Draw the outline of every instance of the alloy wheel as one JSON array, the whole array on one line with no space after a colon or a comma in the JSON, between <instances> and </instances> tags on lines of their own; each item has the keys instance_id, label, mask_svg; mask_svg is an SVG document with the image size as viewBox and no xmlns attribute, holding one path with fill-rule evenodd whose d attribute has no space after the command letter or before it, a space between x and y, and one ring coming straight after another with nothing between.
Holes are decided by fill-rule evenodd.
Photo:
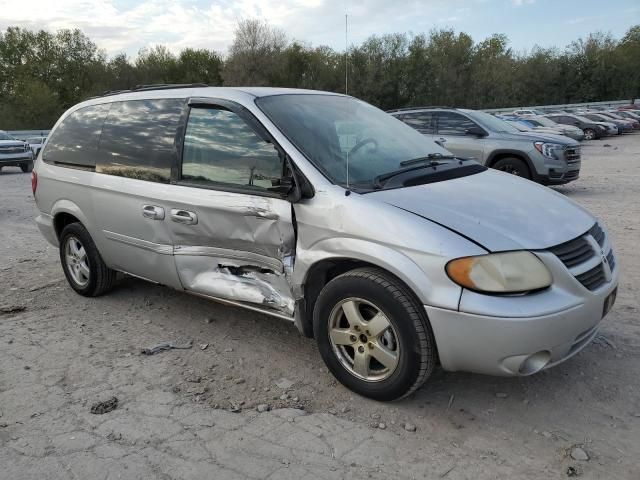
<instances>
[{"instance_id":1,"label":"alloy wheel","mask_svg":"<svg viewBox=\"0 0 640 480\"><path fill-rule=\"evenodd\" d=\"M361 298L348 298L343 300L334 307L329 318L329 339L334 353L345 369L358 378L370 382L376 382L384 380L390 377L396 369L400 356L400 346L397 335L393 326L382 310L372 303Z\"/></svg>"},{"instance_id":2,"label":"alloy wheel","mask_svg":"<svg viewBox=\"0 0 640 480\"><path fill-rule=\"evenodd\" d=\"M66 266L69 273L73 280L77 285L82 287L88 284L90 277L90 272L89 263L86 251L84 247L77 237L73 236L69 236L66 240L64 249Z\"/></svg>"}]
</instances>

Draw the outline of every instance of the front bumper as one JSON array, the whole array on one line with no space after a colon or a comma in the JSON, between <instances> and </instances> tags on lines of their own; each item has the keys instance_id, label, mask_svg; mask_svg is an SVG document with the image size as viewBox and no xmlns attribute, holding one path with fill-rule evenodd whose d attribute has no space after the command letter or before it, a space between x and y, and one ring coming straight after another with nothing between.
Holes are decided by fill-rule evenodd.
<instances>
[{"instance_id":1,"label":"front bumper","mask_svg":"<svg viewBox=\"0 0 640 480\"><path fill-rule=\"evenodd\" d=\"M20 153L12 154L0 154L0 166L16 166L27 161L33 160L34 156L32 150L28 150Z\"/></svg>"},{"instance_id":2,"label":"front bumper","mask_svg":"<svg viewBox=\"0 0 640 480\"><path fill-rule=\"evenodd\" d=\"M488 296L465 291L461 299L461 312L425 306L435 337L442 367L449 371L460 371L503 376L525 376L565 361L583 349L597 334L602 319L605 299L616 289L618 282L618 266L613 270L611 280L595 291L588 291L560 265L553 265L554 285L542 292L521 296Z\"/></svg>"},{"instance_id":3,"label":"front bumper","mask_svg":"<svg viewBox=\"0 0 640 480\"><path fill-rule=\"evenodd\" d=\"M58 247L58 238L55 229L52 216L41 212L35 219L37 225L40 231L47 241L53 246Z\"/></svg>"},{"instance_id":4,"label":"front bumper","mask_svg":"<svg viewBox=\"0 0 640 480\"><path fill-rule=\"evenodd\" d=\"M560 158L551 158L543 156L541 153L534 149L527 153L531 164L529 165L533 167L532 172L533 180L544 185L560 185L568 183L579 178L581 166L581 148L577 145L566 145L563 150Z\"/></svg>"}]
</instances>

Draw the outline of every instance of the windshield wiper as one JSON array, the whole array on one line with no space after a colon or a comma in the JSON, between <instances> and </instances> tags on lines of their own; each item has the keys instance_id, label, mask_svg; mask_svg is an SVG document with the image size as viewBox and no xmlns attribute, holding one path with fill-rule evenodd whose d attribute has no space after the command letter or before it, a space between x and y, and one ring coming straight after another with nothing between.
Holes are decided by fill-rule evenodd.
<instances>
[{"instance_id":1,"label":"windshield wiper","mask_svg":"<svg viewBox=\"0 0 640 480\"><path fill-rule=\"evenodd\" d=\"M425 156L403 161L398 165L402 166L406 166L424 162L432 162L432 164L435 160L448 159L456 159L457 157L450 155L444 155L440 153L431 153Z\"/></svg>"},{"instance_id":2,"label":"windshield wiper","mask_svg":"<svg viewBox=\"0 0 640 480\"><path fill-rule=\"evenodd\" d=\"M383 174L376 176L373 180L373 185L374 189L378 189L382 188L387 181L393 177L412 171L432 167L435 171L439 165L445 164L445 162L438 162L434 160L430 160L429 163L421 165L417 165L407 168L403 168ZM416 163L423 161L421 160L415 159Z\"/></svg>"}]
</instances>

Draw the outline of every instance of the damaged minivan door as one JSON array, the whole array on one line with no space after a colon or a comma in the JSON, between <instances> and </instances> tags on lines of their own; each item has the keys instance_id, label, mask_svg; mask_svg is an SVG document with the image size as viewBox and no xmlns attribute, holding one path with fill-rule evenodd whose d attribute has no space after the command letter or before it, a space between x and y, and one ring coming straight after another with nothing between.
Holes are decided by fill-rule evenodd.
<instances>
[{"instance_id":1,"label":"damaged minivan door","mask_svg":"<svg viewBox=\"0 0 640 480\"><path fill-rule=\"evenodd\" d=\"M189 100L185 131L177 147L181 150L180 160L172 176L175 184L170 190L172 208L169 213L176 268L184 289L192 293L275 311L291 320L295 311L290 281L295 255L295 238L290 201L286 197L291 173L286 157L269 135L244 107L228 101L207 98Z\"/></svg>"}]
</instances>

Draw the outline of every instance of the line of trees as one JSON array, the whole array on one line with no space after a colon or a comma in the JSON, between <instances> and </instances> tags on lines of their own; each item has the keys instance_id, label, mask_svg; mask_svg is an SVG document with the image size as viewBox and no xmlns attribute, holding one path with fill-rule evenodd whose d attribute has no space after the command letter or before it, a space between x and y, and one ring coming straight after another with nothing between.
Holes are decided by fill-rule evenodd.
<instances>
[{"instance_id":1,"label":"line of trees","mask_svg":"<svg viewBox=\"0 0 640 480\"><path fill-rule=\"evenodd\" d=\"M496 34L476 43L469 35L446 29L413 35L405 34L375 35L348 50L349 93L384 109L413 105L445 105L483 108L597 101L635 97L640 94L640 25L635 25L620 39L598 32L573 42L564 49L535 47L524 55L509 49L507 36ZM110 59L81 30L61 30L55 33L11 27L0 33L0 129L49 128L64 110L82 100L108 90L126 89L139 84L162 83L206 83L213 86L222 85L282 86L344 92L345 54L326 46L313 46L287 38L284 32L257 19L238 22L233 42L226 56L212 50L187 48L176 54L161 46L141 50L134 60L121 53Z\"/></svg>"}]
</instances>

